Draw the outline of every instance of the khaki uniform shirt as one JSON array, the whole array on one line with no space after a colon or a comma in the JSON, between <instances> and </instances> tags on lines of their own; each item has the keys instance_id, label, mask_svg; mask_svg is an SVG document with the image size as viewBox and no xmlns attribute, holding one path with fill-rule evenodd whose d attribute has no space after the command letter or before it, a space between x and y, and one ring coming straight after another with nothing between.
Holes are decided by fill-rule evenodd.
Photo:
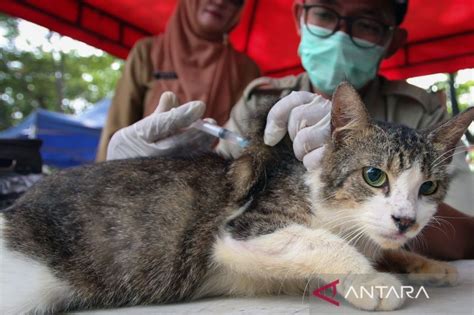
<instances>
[{"instance_id":1,"label":"khaki uniform shirt","mask_svg":"<svg viewBox=\"0 0 474 315\"><path fill-rule=\"evenodd\" d=\"M404 81L392 81L379 76L370 83L362 97L372 118L393 123L402 124L412 128L419 129L431 127L449 118L446 108L441 104L441 100L438 95L428 93L422 89L409 84ZM225 127L240 134L247 134L247 122L252 113L256 112L264 97L270 94L282 97L287 95L294 91L311 91L311 84L307 74L303 73L297 76L289 76L281 78L272 78L264 77L254 80L247 86L241 99L233 108ZM470 211L474 202L472 197L473 181L474 176L470 173L463 154L457 154L453 161L454 168L453 175L464 183L453 184L457 187L456 191L448 192L447 202L459 210ZM224 141L220 141L217 147L217 151L224 156L236 158L240 155L241 149L234 144ZM450 195L455 197L449 202Z\"/></svg>"},{"instance_id":2,"label":"khaki uniform shirt","mask_svg":"<svg viewBox=\"0 0 474 315\"><path fill-rule=\"evenodd\" d=\"M154 39L150 37L141 40L133 47L127 59L123 73L117 84L110 108L109 109L106 122L101 134L100 142L98 147L97 160L103 162L106 158L108 144L113 134L121 128L127 127L143 118L144 110L144 104L149 101L151 88L154 80L153 75L150 51Z\"/></svg>"}]
</instances>

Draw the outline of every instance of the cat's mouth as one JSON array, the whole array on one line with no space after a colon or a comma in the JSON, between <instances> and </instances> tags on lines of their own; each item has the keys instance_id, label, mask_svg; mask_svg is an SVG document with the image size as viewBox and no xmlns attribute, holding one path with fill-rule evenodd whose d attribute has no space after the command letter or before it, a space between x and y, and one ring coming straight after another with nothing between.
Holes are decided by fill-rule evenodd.
<instances>
[{"instance_id":1,"label":"cat's mouth","mask_svg":"<svg viewBox=\"0 0 474 315\"><path fill-rule=\"evenodd\" d=\"M395 232L393 233L377 233L376 237L375 238L376 241L381 247L386 248L398 248L404 244L409 238L407 235L401 233Z\"/></svg>"},{"instance_id":2,"label":"cat's mouth","mask_svg":"<svg viewBox=\"0 0 474 315\"><path fill-rule=\"evenodd\" d=\"M389 240L398 241L402 242L407 240L408 238L405 234L399 233L388 233L384 234L380 234L381 237Z\"/></svg>"}]
</instances>

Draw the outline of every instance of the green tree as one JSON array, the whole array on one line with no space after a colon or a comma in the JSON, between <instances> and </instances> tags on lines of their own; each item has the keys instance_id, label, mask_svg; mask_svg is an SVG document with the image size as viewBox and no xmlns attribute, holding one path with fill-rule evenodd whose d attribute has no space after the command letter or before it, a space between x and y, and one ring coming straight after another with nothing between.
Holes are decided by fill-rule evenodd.
<instances>
[{"instance_id":1,"label":"green tree","mask_svg":"<svg viewBox=\"0 0 474 315\"><path fill-rule=\"evenodd\" d=\"M474 88L474 80L470 80L460 84L454 84L455 89L456 99L458 103L458 107L461 112L467 109L471 105L463 101L465 96L470 94L471 88ZM441 91L446 94L447 99L446 99L448 107L447 108L449 113L452 114L452 108L450 90L449 79L445 81L440 81L433 84L429 89L429 91L434 92ZM456 78L457 74L456 72L453 77Z\"/></svg>"},{"instance_id":2,"label":"green tree","mask_svg":"<svg viewBox=\"0 0 474 315\"><path fill-rule=\"evenodd\" d=\"M474 80L469 80L464 83L460 84L456 87L456 92L459 102L459 107L461 111L462 111L468 108L469 106L469 104L465 102L463 102L461 96L466 94L470 94L471 89L473 89L474 87Z\"/></svg>"},{"instance_id":3,"label":"green tree","mask_svg":"<svg viewBox=\"0 0 474 315\"><path fill-rule=\"evenodd\" d=\"M120 75L123 65L123 61L105 53L100 55L80 56L77 51L73 50L67 54L54 48L50 51L45 51L38 46L32 51L22 51L17 48L14 41L19 36L18 20L5 15L0 14L0 30L7 42L1 47L0 54L0 130L6 129L15 124L32 111L39 108L68 113L74 113L75 109L72 105L74 101L81 100L90 105L111 94ZM52 37L60 35L51 31L46 38L51 42Z\"/></svg>"}]
</instances>

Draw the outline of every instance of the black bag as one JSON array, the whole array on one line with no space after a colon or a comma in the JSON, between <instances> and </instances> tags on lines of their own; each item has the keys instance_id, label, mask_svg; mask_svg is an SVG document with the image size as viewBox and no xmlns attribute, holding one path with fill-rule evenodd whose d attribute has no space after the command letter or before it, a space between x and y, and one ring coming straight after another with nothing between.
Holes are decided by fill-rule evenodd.
<instances>
[{"instance_id":1,"label":"black bag","mask_svg":"<svg viewBox=\"0 0 474 315\"><path fill-rule=\"evenodd\" d=\"M42 168L42 159L40 154L41 140L0 139L0 210L9 206L36 182L41 178Z\"/></svg>"},{"instance_id":2,"label":"black bag","mask_svg":"<svg viewBox=\"0 0 474 315\"><path fill-rule=\"evenodd\" d=\"M0 139L0 171L5 170L11 170L16 173L25 175L28 174L38 174L42 172L42 159L40 153L40 149L42 142L41 140L31 139Z\"/></svg>"}]
</instances>

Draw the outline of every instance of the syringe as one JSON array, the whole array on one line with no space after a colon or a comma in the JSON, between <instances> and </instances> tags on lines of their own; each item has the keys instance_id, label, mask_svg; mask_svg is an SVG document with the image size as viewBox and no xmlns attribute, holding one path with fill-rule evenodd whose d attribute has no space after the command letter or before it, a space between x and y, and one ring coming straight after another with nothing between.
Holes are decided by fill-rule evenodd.
<instances>
[{"instance_id":1,"label":"syringe","mask_svg":"<svg viewBox=\"0 0 474 315\"><path fill-rule=\"evenodd\" d=\"M217 125L212 124L200 119L193 123L190 127L195 128L209 134L224 140L226 140L238 145L243 148L247 147L249 145L249 141L243 137L229 130L224 128Z\"/></svg>"}]
</instances>

